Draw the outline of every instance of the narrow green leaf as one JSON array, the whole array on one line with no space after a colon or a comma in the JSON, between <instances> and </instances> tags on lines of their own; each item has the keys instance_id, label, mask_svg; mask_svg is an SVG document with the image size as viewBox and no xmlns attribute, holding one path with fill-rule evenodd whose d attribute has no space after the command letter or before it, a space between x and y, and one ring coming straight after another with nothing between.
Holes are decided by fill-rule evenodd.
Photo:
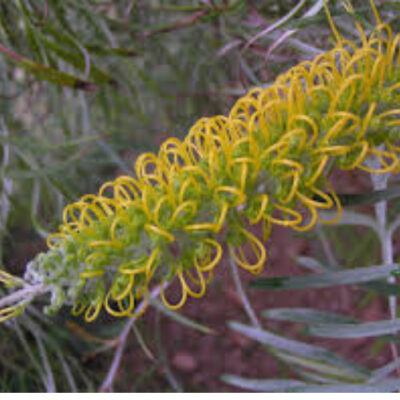
<instances>
[{"instance_id":1,"label":"narrow green leaf","mask_svg":"<svg viewBox=\"0 0 400 400\"><path fill-rule=\"evenodd\" d=\"M279 320L295 322L310 323L353 323L358 322L354 318L344 315L322 311L315 310L311 308L274 308L276 309L264 310L262 313L263 317Z\"/></svg>"},{"instance_id":2,"label":"narrow green leaf","mask_svg":"<svg viewBox=\"0 0 400 400\"><path fill-rule=\"evenodd\" d=\"M384 392L391 392L398 391L400 387L400 381L397 379L388 379L373 385L369 384L336 384L314 385L309 385L302 381L292 380L257 379L245 378L236 375L226 374L220 378L225 382L240 388L257 392L293 392L326 393L369 393L373 392L377 393Z\"/></svg>"},{"instance_id":3,"label":"narrow green leaf","mask_svg":"<svg viewBox=\"0 0 400 400\"><path fill-rule=\"evenodd\" d=\"M311 371L303 369L297 368L296 371L297 375L298 375L307 381L308 383L313 384L337 384L342 383L338 377L334 377L334 378L330 376L322 375L322 372L319 368L318 371Z\"/></svg>"},{"instance_id":4,"label":"narrow green leaf","mask_svg":"<svg viewBox=\"0 0 400 400\"><path fill-rule=\"evenodd\" d=\"M258 379L244 378L236 375L230 374L225 374L221 376L221 380L226 383L244 389L259 392L286 392L290 390L290 389L299 388L306 386L304 382L297 380L273 379Z\"/></svg>"},{"instance_id":5,"label":"narrow green leaf","mask_svg":"<svg viewBox=\"0 0 400 400\"><path fill-rule=\"evenodd\" d=\"M389 283L385 281L379 281L375 282L371 282L363 284L362 287L368 290L377 292L378 293L386 296L390 296L392 295L396 296L400 296L400 286L395 284Z\"/></svg>"},{"instance_id":6,"label":"narrow green leaf","mask_svg":"<svg viewBox=\"0 0 400 400\"><path fill-rule=\"evenodd\" d=\"M310 334L316 336L342 339L347 338L356 338L375 337L384 335L395 334L400 330L400 319L396 319L392 320L386 320L356 324L318 324L310 326L309 331Z\"/></svg>"},{"instance_id":7,"label":"narrow green leaf","mask_svg":"<svg viewBox=\"0 0 400 400\"><path fill-rule=\"evenodd\" d=\"M327 377L343 382L350 383L357 383L362 379L357 373L355 374L350 370L341 366L333 365L329 363L316 360L291 354L284 351L279 351L273 350L273 354L274 354L283 361L288 364L294 365L294 369L295 371L299 370L299 367L307 371L311 371L320 373Z\"/></svg>"},{"instance_id":8,"label":"narrow green leaf","mask_svg":"<svg viewBox=\"0 0 400 400\"><path fill-rule=\"evenodd\" d=\"M373 371L372 375L368 383L372 383L381 381L382 379L386 377L394 371L400 368L400 358L389 363L384 366Z\"/></svg>"},{"instance_id":9,"label":"narrow green leaf","mask_svg":"<svg viewBox=\"0 0 400 400\"><path fill-rule=\"evenodd\" d=\"M351 384L329 385L309 385L293 389L292 392L323 393L381 393L385 392L388 393L400 390L400 379L388 379L386 380L372 385L364 384Z\"/></svg>"},{"instance_id":10,"label":"narrow green leaf","mask_svg":"<svg viewBox=\"0 0 400 400\"><path fill-rule=\"evenodd\" d=\"M260 329L237 322L232 321L228 324L230 328L238 332L271 348L273 351L278 350L283 351L287 355L291 354L309 359L323 362L335 367L338 367L336 371L345 371L349 378L358 379L364 379L369 376L369 371L362 367L339 356L334 353L319 346L312 345L291 339L286 338L270 332L264 329Z\"/></svg>"},{"instance_id":11,"label":"narrow green leaf","mask_svg":"<svg viewBox=\"0 0 400 400\"><path fill-rule=\"evenodd\" d=\"M250 283L250 286L259 289L298 289L319 288L362 283L388 278L394 272L399 270L399 264L393 264L386 266L382 265L367 267L356 268L348 270L335 271L316 274L289 277L273 278L260 278Z\"/></svg>"},{"instance_id":12,"label":"narrow green leaf","mask_svg":"<svg viewBox=\"0 0 400 400\"><path fill-rule=\"evenodd\" d=\"M160 302L152 298L151 303L155 308L168 317L183 325L187 326L191 328L207 334L215 334L216 332L212 329L189 318L171 310L167 308Z\"/></svg>"},{"instance_id":13,"label":"narrow green leaf","mask_svg":"<svg viewBox=\"0 0 400 400\"><path fill-rule=\"evenodd\" d=\"M393 199L400 197L400 186L394 186L384 190L379 190L364 194L338 194L339 199L343 206L373 204L381 201L385 201Z\"/></svg>"},{"instance_id":14,"label":"narrow green leaf","mask_svg":"<svg viewBox=\"0 0 400 400\"><path fill-rule=\"evenodd\" d=\"M54 83L60 86L65 86L73 88L78 90L91 91L96 90L96 86L93 83L83 80L72 75L44 65L39 64L27 59L25 59L16 63L34 75L39 79Z\"/></svg>"},{"instance_id":15,"label":"narrow green leaf","mask_svg":"<svg viewBox=\"0 0 400 400\"><path fill-rule=\"evenodd\" d=\"M73 53L68 51L63 47L55 43L48 40L44 40L47 49L49 49L60 58L77 69L82 70L85 68L85 60L83 56L82 52L77 52ZM91 57L90 62L90 69L89 74L93 81L100 84L102 83L111 84L109 83L115 84L116 82L111 76L94 65L94 61Z\"/></svg>"},{"instance_id":16,"label":"narrow green leaf","mask_svg":"<svg viewBox=\"0 0 400 400\"><path fill-rule=\"evenodd\" d=\"M71 88L87 91L92 91L96 90L96 86L92 83L81 79L74 76L58 70L54 68L39 64L8 49L0 44L0 52L7 56L11 61L18 65L37 77L38 79L47 81L62 86L73 87Z\"/></svg>"},{"instance_id":17,"label":"narrow green leaf","mask_svg":"<svg viewBox=\"0 0 400 400\"><path fill-rule=\"evenodd\" d=\"M322 265L319 261L311 257L301 256L296 258L296 262L301 266L312 270L318 272L323 271L328 269Z\"/></svg>"}]
</instances>

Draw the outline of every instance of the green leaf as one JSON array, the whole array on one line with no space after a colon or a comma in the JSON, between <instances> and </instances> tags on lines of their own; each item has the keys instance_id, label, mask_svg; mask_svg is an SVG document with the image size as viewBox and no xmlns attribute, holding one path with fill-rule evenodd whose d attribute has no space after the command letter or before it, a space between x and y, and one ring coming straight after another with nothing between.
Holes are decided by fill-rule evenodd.
<instances>
[{"instance_id":1,"label":"green leaf","mask_svg":"<svg viewBox=\"0 0 400 400\"><path fill-rule=\"evenodd\" d=\"M337 381L345 382L350 383L360 382L362 380L360 376L351 373L351 369L345 368L325 362L323 362L305 357L303 357L288 353L284 351L279 351L273 350L272 352L280 359L287 364L291 364L294 366L294 370L297 371L302 368L306 371L310 371L317 372L324 375L325 377L333 379Z\"/></svg>"},{"instance_id":2,"label":"green leaf","mask_svg":"<svg viewBox=\"0 0 400 400\"><path fill-rule=\"evenodd\" d=\"M391 392L399 390L400 386L400 381L397 379L389 379L372 385L370 384L336 384L314 385L310 385L298 380L258 379L244 378L236 375L226 374L220 378L226 383L233 385L242 389L258 392L289 392L342 393L352 393Z\"/></svg>"},{"instance_id":3,"label":"green leaf","mask_svg":"<svg viewBox=\"0 0 400 400\"><path fill-rule=\"evenodd\" d=\"M397 359L373 371L372 376L369 381L369 383L379 382L380 381L399 368L400 368L400 359Z\"/></svg>"},{"instance_id":4,"label":"green leaf","mask_svg":"<svg viewBox=\"0 0 400 400\"><path fill-rule=\"evenodd\" d=\"M168 317L183 325L187 326L191 328L199 331L206 334L215 334L216 332L212 329L178 313L167 308L160 302L152 298L151 303L155 308Z\"/></svg>"},{"instance_id":5,"label":"green leaf","mask_svg":"<svg viewBox=\"0 0 400 400\"><path fill-rule=\"evenodd\" d=\"M315 361L319 362L316 366L317 370L322 368L324 363L326 368L336 371L336 374L344 375L350 380L364 379L369 376L369 371L362 367L339 356L332 352L321 347L286 338L270 332L266 330L250 326L237 322L229 322L229 327L247 337L257 341L269 347L277 355L281 358L293 356L298 358L303 357L303 362L308 362L309 366L315 366ZM277 350L285 353L279 353L275 351ZM314 364L310 364L314 361Z\"/></svg>"},{"instance_id":6,"label":"green leaf","mask_svg":"<svg viewBox=\"0 0 400 400\"><path fill-rule=\"evenodd\" d=\"M356 268L348 270L335 271L316 274L289 277L273 278L260 278L250 283L251 287L259 289L298 289L319 288L362 283L383 279L390 277L393 272L399 270L399 264L393 264L391 265L382 265L367 267Z\"/></svg>"},{"instance_id":7,"label":"green leaf","mask_svg":"<svg viewBox=\"0 0 400 400\"><path fill-rule=\"evenodd\" d=\"M236 375L230 374L225 374L221 376L221 380L226 383L238 387L242 389L254 391L259 392L285 392L295 388L300 388L306 386L304 382L297 380L273 379L258 379L244 378Z\"/></svg>"},{"instance_id":8,"label":"green leaf","mask_svg":"<svg viewBox=\"0 0 400 400\"><path fill-rule=\"evenodd\" d=\"M328 269L320 262L314 258L310 257L302 256L296 258L296 262L301 266L312 270L313 271L318 272L323 271Z\"/></svg>"},{"instance_id":9,"label":"green leaf","mask_svg":"<svg viewBox=\"0 0 400 400\"><path fill-rule=\"evenodd\" d=\"M383 281L378 281L376 282L370 282L362 285L362 287L368 290L377 292L378 293L387 296L400 296L400 286L395 284L390 283Z\"/></svg>"},{"instance_id":10,"label":"green leaf","mask_svg":"<svg viewBox=\"0 0 400 400\"><path fill-rule=\"evenodd\" d=\"M47 49L51 50L56 55L67 63L80 70L83 71L85 67L85 59L82 52L75 52L75 53L65 50L65 48L55 43L48 40L44 40ZM100 84L104 83L109 84L115 84L116 82L111 76L94 65L94 60L90 57L90 69L89 74L93 81Z\"/></svg>"},{"instance_id":11,"label":"green leaf","mask_svg":"<svg viewBox=\"0 0 400 400\"><path fill-rule=\"evenodd\" d=\"M309 385L292 390L292 392L325 393L373 393L392 392L400 390L400 381L397 379L388 379L386 380L372 385L364 384L350 384L328 385Z\"/></svg>"},{"instance_id":12,"label":"green leaf","mask_svg":"<svg viewBox=\"0 0 400 400\"><path fill-rule=\"evenodd\" d=\"M322 311L315 310L310 308L274 308L276 309L264 310L262 313L263 317L279 320L295 322L307 323L311 324L316 323L351 323L358 322L354 318L344 315Z\"/></svg>"},{"instance_id":13,"label":"green leaf","mask_svg":"<svg viewBox=\"0 0 400 400\"><path fill-rule=\"evenodd\" d=\"M356 338L375 337L384 335L395 334L400 330L400 319L396 319L392 320L386 320L356 324L318 324L310 326L309 333L315 336L324 337L343 339L346 338Z\"/></svg>"},{"instance_id":14,"label":"green leaf","mask_svg":"<svg viewBox=\"0 0 400 400\"><path fill-rule=\"evenodd\" d=\"M339 199L342 205L345 206L372 204L383 201L391 200L400 197L400 186L394 186L387 189L374 191L364 194L338 194Z\"/></svg>"},{"instance_id":15,"label":"green leaf","mask_svg":"<svg viewBox=\"0 0 400 400\"><path fill-rule=\"evenodd\" d=\"M73 87L71 88L87 91L93 91L97 88L93 83L83 80L74 76L58 70L54 68L39 64L12 51L0 44L0 52L5 55L13 62L30 73L36 76L38 79L47 81L62 86Z\"/></svg>"}]
</instances>

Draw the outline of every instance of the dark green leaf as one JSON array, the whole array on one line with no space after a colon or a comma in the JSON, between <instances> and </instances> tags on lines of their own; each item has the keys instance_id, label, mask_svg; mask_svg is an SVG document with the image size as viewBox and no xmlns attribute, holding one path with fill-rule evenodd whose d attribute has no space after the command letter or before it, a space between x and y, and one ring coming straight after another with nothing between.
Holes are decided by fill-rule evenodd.
<instances>
[{"instance_id":1,"label":"dark green leaf","mask_svg":"<svg viewBox=\"0 0 400 400\"><path fill-rule=\"evenodd\" d=\"M298 289L319 288L336 286L341 285L358 284L386 278L390 277L393 272L399 269L399 264L393 264L388 266L381 265L368 267L356 268L348 270L345 270L300 276L273 278L260 278L250 283L250 286L259 289Z\"/></svg>"}]
</instances>

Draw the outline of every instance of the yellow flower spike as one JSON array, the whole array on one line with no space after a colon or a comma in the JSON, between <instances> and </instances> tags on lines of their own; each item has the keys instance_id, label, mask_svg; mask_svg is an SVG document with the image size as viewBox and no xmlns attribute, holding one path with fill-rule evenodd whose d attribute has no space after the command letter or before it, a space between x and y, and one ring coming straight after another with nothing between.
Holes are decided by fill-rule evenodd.
<instances>
[{"instance_id":1,"label":"yellow flower spike","mask_svg":"<svg viewBox=\"0 0 400 400\"><path fill-rule=\"evenodd\" d=\"M127 275L128 277L128 282L125 288L119 294L118 295L116 287L112 288L111 287L112 297L115 301L121 301L129 295L133 288L135 277L135 275L131 274Z\"/></svg>"},{"instance_id":2,"label":"yellow flower spike","mask_svg":"<svg viewBox=\"0 0 400 400\"><path fill-rule=\"evenodd\" d=\"M122 249L125 247L124 246L123 242L116 240L94 240L90 242L89 245L92 248L105 248L110 247L114 249Z\"/></svg>"},{"instance_id":3,"label":"yellow flower spike","mask_svg":"<svg viewBox=\"0 0 400 400\"><path fill-rule=\"evenodd\" d=\"M249 223L252 225L259 223L264 216L265 213L269 202L269 198L268 195L264 194L261 194L255 199L260 201L260 208L255 217L253 218L249 218Z\"/></svg>"},{"instance_id":4,"label":"yellow flower spike","mask_svg":"<svg viewBox=\"0 0 400 400\"><path fill-rule=\"evenodd\" d=\"M333 146L328 146L316 148L313 152L315 154L319 154L328 155L332 157L344 155L348 154L350 150L349 146L341 145L331 145ZM358 146L358 143L356 143L356 146Z\"/></svg>"},{"instance_id":5,"label":"yellow flower spike","mask_svg":"<svg viewBox=\"0 0 400 400\"><path fill-rule=\"evenodd\" d=\"M214 233L218 233L221 230L226 218L227 214L229 210L229 204L227 203L223 203L220 210L220 214L215 226Z\"/></svg>"},{"instance_id":6,"label":"yellow flower spike","mask_svg":"<svg viewBox=\"0 0 400 400\"><path fill-rule=\"evenodd\" d=\"M170 233L167 231L157 226L150 224L146 224L145 226L145 230L149 232L151 232L163 237L169 242L171 242L171 243L175 241L175 236Z\"/></svg>"},{"instance_id":7,"label":"yellow flower spike","mask_svg":"<svg viewBox=\"0 0 400 400\"><path fill-rule=\"evenodd\" d=\"M326 166L330 158L326 155L322 156L322 157L317 159L317 167L316 169L309 179L305 182L306 186L312 186L320 177L323 173Z\"/></svg>"},{"instance_id":8,"label":"yellow flower spike","mask_svg":"<svg viewBox=\"0 0 400 400\"><path fill-rule=\"evenodd\" d=\"M77 202L76 202L66 206L63 211L63 215L62 218L63 222L67 225L72 222L73 223L75 223L80 224L79 217L83 203Z\"/></svg>"},{"instance_id":9,"label":"yellow flower spike","mask_svg":"<svg viewBox=\"0 0 400 400\"><path fill-rule=\"evenodd\" d=\"M180 284L181 292L181 296L179 301L174 304L169 302L166 297L165 288L163 287L161 288L160 295L162 301L164 305L168 308L172 310L176 310L182 307L185 303L187 299L188 294L185 288L185 284L186 284L182 275L181 267L179 267L176 275L178 278Z\"/></svg>"},{"instance_id":10,"label":"yellow flower spike","mask_svg":"<svg viewBox=\"0 0 400 400\"><path fill-rule=\"evenodd\" d=\"M298 194L299 198L302 199L302 202L309 212L310 213L310 217L308 221L305 225L298 225L291 227L295 230L299 232L304 232L309 230L313 228L317 222L318 220L318 214L316 208L311 201L307 201L309 200L304 196Z\"/></svg>"},{"instance_id":11,"label":"yellow flower spike","mask_svg":"<svg viewBox=\"0 0 400 400\"><path fill-rule=\"evenodd\" d=\"M308 141L307 133L304 129L298 128L294 128L296 129L292 129L283 135L281 139L283 141L287 140L288 143L293 142L294 142L296 138L300 138L300 140L298 140L297 151L301 151L306 146Z\"/></svg>"},{"instance_id":12,"label":"yellow flower spike","mask_svg":"<svg viewBox=\"0 0 400 400\"><path fill-rule=\"evenodd\" d=\"M160 249L157 247L151 252L150 256L143 256L136 260L131 260L120 265L118 269L119 273L125 275L132 276L144 274L146 281L149 281L152 277L155 271L153 267L155 264L155 262L160 253Z\"/></svg>"},{"instance_id":13,"label":"yellow flower spike","mask_svg":"<svg viewBox=\"0 0 400 400\"><path fill-rule=\"evenodd\" d=\"M359 149L359 153L355 160L350 164L345 166L342 165L341 168L345 170L352 170L356 168L360 169L364 168L366 168L361 165L368 155L369 151L369 146L368 142L364 141L358 141L360 142L355 142L352 146L348 146L347 149L347 153L351 152L355 149Z\"/></svg>"},{"instance_id":14,"label":"yellow flower spike","mask_svg":"<svg viewBox=\"0 0 400 400\"><path fill-rule=\"evenodd\" d=\"M266 260L265 247L256 237L245 229L246 216L249 224L261 223L265 241L274 225L286 226L298 231L310 230L317 222L333 223L341 218L342 207L338 197L328 182L328 174L332 167L347 170L361 169L371 174L399 173L400 135L396 132L400 126L400 84L398 80L400 68L400 34L394 34L389 26L382 23L372 0L370 1L378 26L369 34L359 23L355 23L361 44L346 39L340 35L326 5L327 17L337 43L332 50L299 64L280 76L266 88L255 88L236 102L228 115L201 119L194 124L185 139L170 138L161 145L158 154L147 153L139 156L135 164L136 177L122 176L102 185L97 195L87 195L64 209L62 226L47 239L50 250L33 261L29 268L39 283L53 288L52 307L57 308L55 289L63 294L66 304L74 304L73 312L85 315L87 320L95 319L103 306L112 316L125 317L135 315L135 303L143 298L142 313L145 307L150 288L164 283L166 279L179 282L181 293L176 303L168 303L164 289L160 295L166 305L173 309L181 308L189 296L199 297L205 293L207 283L222 258L224 245L228 245L230 253L239 266L253 273L260 272ZM324 220L324 210L337 210L337 216L331 220ZM104 290L106 294L100 302L91 296ZM376 159L378 165L370 168L369 159ZM9 282L8 276L0 274L0 281ZM243 240L240 245L233 244L239 238ZM8 316L14 308L0 315ZM250 255L245 254L246 242ZM177 264L168 269L171 262Z\"/></svg>"},{"instance_id":15,"label":"yellow flower spike","mask_svg":"<svg viewBox=\"0 0 400 400\"><path fill-rule=\"evenodd\" d=\"M231 195L233 196L229 196L230 203L232 207L236 207L242 205L246 200L246 195L238 188L231 186L220 186L215 189L215 194L221 193Z\"/></svg>"},{"instance_id":16,"label":"yellow flower spike","mask_svg":"<svg viewBox=\"0 0 400 400\"><path fill-rule=\"evenodd\" d=\"M399 54L398 50L400 47L400 35L396 35L396 36L391 43L390 48L388 51L387 59L387 63L389 70L389 78L392 79L393 77L393 73L395 70L395 64L399 65L400 63L400 52ZM397 60L395 60L396 51L398 53L397 56Z\"/></svg>"},{"instance_id":17,"label":"yellow flower spike","mask_svg":"<svg viewBox=\"0 0 400 400\"><path fill-rule=\"evenodd\" d=\"M114 195L115 199L122 207L126 207L131 205L135 200L136 196L135 195L129 188L122 184L116 184L114 187Z\"/></svg>"},{"instance_id":18,"label":"yellow flower spike","mask_svg":"<svg viewBox=\"0 0 400 400\"><path fill-rule=\"evenodd\" d=\"M357 93L356 89L355 84L358 81L362 89L366 83L365 81L366 79L365 75L359 73L346 78L344 82L338 90L335 96L330 105L328 112L328 117L333 115L337 108L339 102L344 97L346 101L346 104L342 111L348 111ZM350 94L346 93L347 90L350 90Z\"/></svg>"},{"instance_id":19,"label":"yellow flower spike","mask_svg":"<svg viewBox=\"0 0 400 400\"><path fill-rule=\"evenodd\" d=\"M275 156L279 157L284 153L286 153L289 148L289 143L288 141L284 141L282 142L278 142L263 151L260 156L260 162L262 162L266 159L271 158L273 153L276 152Z\"/></svg>"},{"instance_id":20,"label":"yellow flower spike","mask_svg":"<svg viewBox=\"0 0 400 400\"><path fill-rule=\"evenodd\" d=\"M98 270L89 270L80 272L80 277L84 279L88 279L96 277L99 277L104 275L104 270L96 269Z\"/></svg>"},{"instance_id":21,"label":"yellow flower spike","mask_svg":"<svg viewBox=\"0 0 400 400\"><path fill-rule=\"evenodd\" d=\"M319 201L314 199L307 198L307 202L314 207L324 209L328 209L332 208L335 204L335 203L331 196L328 194L317 188L313 186L309 188L320 200ZM301 193L297 193L298 195Z\"/></svg>"},{"instance_id":22,"label":"yellow flower spike","mask_svg":"<svg viewBox=\"0 0 400 400\"><path fill-rule=\"evenodd\" d=\"M109 314L115 317L126 317L130 316L135 306L135 301L134 296L132 292L128 292L128 293L124 300L127 299L127 303L128 304L124 305L122 300L116 300L112 298L112 291L110 290L105 297L103 303L104 307ZM110 302L112 299L118 307L117 310L110 306Z\"/></svg>"},{"instance_id":23,"label":"yellow flower spike","mask_svg":"<svg viewBox=\"0 0 400 400\"><path fill-rule=\"evenodd\" d=\"M317 140L319 132L319 128L317 124L312 118L307 115L303 114L298 114L300 115L294 115L288 122L288 127L289 131L294 123L295 125L297 121L303 122L307 124L311 129L312 133L311 137L307 137L306 142L308 146L313 146L315 141Z\"/></svg>"},{"instance_id":24,"label":"yellow flower spike","mask_svg":"<svg viewBox=\"0 0 400 400\"><path fill-rule=\"evenodd\" d=\"M333 90L327 87L322 84L320 84L313 87L307 88L307 95L310 100L311 106L313 106L313 108L317 107L319 105L321 94L329 96L330 102L334 97L335 96Z\"/></svg>"},{"instance_id":25,"label":"yellow flower spike","mask_svg":"<svg viewBox=\"0 0 400 400\"><path fill-rule=\"evenodd\" d=\"M266 261L266 251L264 246L257 238L257 237L245 229L241 227L240 231L246 238L256 258L256 262L252 263L246 258L242 246L237 246L229 245L229 250L231 255L237 264L244 269L254 274L257 274L261 272ZM239 252L239 255L235 254Z\"/></svg>"},{"instance_id":26,"label":"yellow flower spike","mask_svg":"<svg viewBox=\"0 0 400 400\"><path fill-rule=\"evenodd\" d=\"M87 196L81 200L86 204L82 205L80 216L79 219L79 223L83 226L91 226L98 221L100 221L107 217L115 214L115 206L113 211L110 205L114 205L111 200L104 198L92 196Z\"/></svg>"},{"instance_id":27,"label":"yellow flower spike","mask_svg":"<svg viewBox=\"0 0 400 400\"><path fill-rule=\"evenodd\" d=\"M113 182L109 182L102 185L99 191L99 196L108 197L105 192L111 187L115 200L122 204L131 203L140 198L140 193L141 191L139 182L131 177L127 176L120 176Z\"/></svg>"},{"instance_id":28,"label":"yellow flower spike","mask_svg":"<svg viewBox=\"0 0 400 400\"><path fill-rule=\"evenodd\" d=\"M105 254L103 252L99 251L99 252L90 253L85 259L84 263L87 264L96 264L104 262L105 258Z\"/></svg>"},{"instance_id":29,"label":"yellow flower spike","mask_svg":"<svg viewBox=\"0 0 400 400\"><path fill-rule=\"evenodd\" d=\"M196 271L197 278L193 276L189 270L182 270L182 285L184 285L184 288L188 295L189 295L195 298L199 298L203 297L206 291L206 286L205 279L202 272L199 268L195 267L194 266L195 273ZM192 289L185 279L185 274L193 284L198 286L199 291L196 291Z\"/></svg>"},{"instance_id":30,"label":"yellow flower spike","mask_svg":"<svg viewBox=\"0 0 400 400\"><path fill-rule=\"evenodd\" d=\"M250 91L245 98L240 100L236 102L229 114L229 119L237 119L247 121L252 117L254 110L258 109L257 99L251 96L253 91Z\"/></svg>"},{"instance_id":31,"label":"yellow flower spike","mask_svg":"<svg viewBox=\"0 0 400 400\"><path fill-rule=\"evenodd\" d=\"M274 209L276 209L282 213L283 215L287 214L285 215L290 218L288 219L280 219L276 217L272 217L272 215L264 215L264 218L269 222L277 225L289 227L293 227L298 225L302 222L303 218L301 214L297 211L291 209L280 205L281 204L274 204Z\"/></svg>"},{"instance_id":32,"label":"yellow flower spike","mask_svg":"<svg viewBox=\"0 0 400 400\"><path fill-rule=\"evenodd\" d=\"M160 253L160 249L161 248L157 247L153 249L144 267L146 275L146 279L149 280L151 279L155 271L153 267L156 265L156 260Z\"/></svg>"},{"instance_id":33,"label":"yellow flower spike","mask_svg":"<svg viewBox=\"0 0 400 400\"><path fill-rule=\"evenodd\" d=\"M91 253L84 259L84 263L87 264L96 264L104 262L106 257L104 253L100 251L99 252L95 252Z\"/></svg>"},{"instance_id":34,"label":"yellow flower spike","mask_svg":"<svg viewBox=\"0 0 400 400\"><path fill-rule=\"evenodd\" d=\"M382 87L384 83L386 71L386 61L383 55L380 55L375 61L371 74L370 79L368 82L366 87L368 88L368 92L369 94L372 88L372 85L375 81L378 82L379 87Z\"/></svg>"},{"instance_id":35,"label":"yellow flower spike","mask_svg":"<svg viewBox=\"0 0 400 400\"><path fill-rule=\"evenodd\" d=\"M185 231L191 232L202 231L208 231L216 233L218 233L221 229L226 217L227 213L229 209L229 205L227 203L223 203L221 207L220 213L216 222L191 224L184 227Z\"/></svg>"},{"instance_id":36,"label":"yellow flower spike","mask_svg":"<svg viewBox=\"0 0 400 400\"><path fill-rule=\"evenodd\" d=\"M87 306L86 305L82 303L76 302L73 306L71 310L71 314L76 317L82 314L85 310Z\"/></svg>"},{"instance_id":37,"label":"yellow flower spike","mask_svg":"<svg viewBox=\"0 0 400 400\"><path fill-rule=\"evenodd\" d=\"M2 282L7 285L20 285L24 284L24 283L23 279L20 278L13 275L12 275L4 270L0 269L0 282Z\"/></svg>"},{"instance_id":38,"label":"yellow flower spike","mask_svg":"<svg viewBox=\"0 0 400 400\"><path fill-rule=\"evenodd\" d=\"M327 17L330 28L333 33L334 34L337 45L337 47L341 47L343 44L343 40L336 27L332 18L329 8L327 4L328 2L325 0L324 1L324 5L325 13Z\"/></svg>"},{"instance_id":39,"label":"yellow flower spike","mask_svg":"<svg viewBox=\"0 0 400 400\"><path fill-rule=\"evenodd\" d=\"M99 314L102 308L102 300L100 300L94 305L89 305L84 315L84 318L86 322L91 322L95 320Z\"/></svg>"},{"instance_id":40,"label":"yellow flower spike","mask_svg":"<svg viewBox=\"0 0 400 400\"><path fill-rule=\"evenodd\" d=\"M327 144L331 141L333 141L340 137L342 137L351 134L356 131L360 127L361 123L361 118L349 112L335 112L332 117L333 119L339 118L337 122L330 128L326 134L322 139L320 143L323 144ZM346 129L346 125L348 125Z\"/></svg>"},{"instance_id":41,"label":"yellow flower spike","mask_svg":"<svg viewBox=\"0 0 400 400\"><path fill-rule=\"evenodd\" d=\"M192 217L196 215L198 208L195 201L189 200L190 201L186 201L182 202L179 206L177 206L171 218L171 224L174 224L179 218L181 214L185 214L189 209L190 214Z\"/></svg>"},{"instance_id":42,"label":"yellow flower spike","mask_svg":"<svg viewBox=\"0 0 400 400\"><path fill-rule=\"evenodd\" d=\"M0 315L9 314L11 314L15 312L16 310L16 306L11 306L1 309L0 310Z\"/></svg>"},{"instance_id":43,"label":"yellow flower spike","mask_svg":"<svg viewBox=\"0 0 400 400\"><path fill-rule=\"evenodd\" d=\"M10 319L20 314L20 310L16 307L18 306L12 306L6 308L0 309L0 323L1 323Z\"/></svg>"},{"instance_id":44,"label":"yellow flower spike","mask_svg":"<svg viewBox=\"0 0 400 400\"><path fill-rule=\"evenodd\" d=\"M168 194L161 197L160 198L157 202L155 207L154 208L152 213L154 222L158 225L162 224L161 223L160 221L163 215L168 214L169 208L168 210L168 205L172 211L176 206L176 202L175 202L173 197ZM163 208L164 205L164 210Z\"/></svg>"},{"instance_id":45,"label":"yellow flower spike","mask_svg":"<svg viewBox=\"0 0 400 400\"><path fill-rule=\"evenodd\" d=\"M198 166L194 166L190 165L191 166L186 166L182 168L182 173L187 173L185 172L192 174L193 178L197 177L201 177L201 183L205 184L206 186L210 186L211 184L209 177L203 169ZM184 196L180 193L179 196L179 201L183 201L182 200ZM195 180L193 181L197 183L197 179L193 179ZM182 192L182 187L181 190Z\"/></svg>"},{"instance_id":46,"label":"yellow flower spike","mask_svg":"<svg viewBox=\"0 0 400 400\"><path fill-rule=\"evenodd\" d=\"M134 276L140 274L146 273L147 269L146 268L147 263L146 262L146 257L144 256L137 260L129 261L120 265L118 269L119 272L124 275L130 275Z\"/></svg>"},{"instance_id":47,"label":"yellow flower spike","mask_svg":"<svg viewBox=\"0 0 400 400\"><path fill-rule=\"evenodd\" d=\"M211 259L206 262L205 265L200 265L200 261L195 255L193 261L196 268L198 268L203 272L209 272L213 270L220 261L222 257L223 252L222 247L218 242L212 239L206 238L205 240L204 238L204 243L210 246L211 246L211 251L215 249L215 254L214 258Z\"/></svg>"},{"instance_id":48,"label":"yellow flower spike","mask_svg":"<svg viewBox=\"0 0 400 400\"><path fill-rule=\"evenodd\" d=\"M330 225L334 224L338 222L342 219L343 209L339 199L337 195L330 184L329 185L329 181L326 185L328 193L332 199L334 203L334 206L336 209L337 214L336 217L328 220L319 216L318 221L323 224Z\"/></svg>"},{"instance_id":49,"label":"yellow flower spike","mask_svg":"<svg viewBox=\"0 0 400 400\"><path fill-rule=\"evenodd\" d=\"M282 165L289 168L294 169L282 175L282 180L286 181L290 178L292 178L291 185L289 192L285 198L278 198L284 204L290 202L294 197L298 187L300 180L300 176L303 171L303 166L297 162L285 159L282 160L276 160L272 161L271 166L278 165Z\"/></svg>"},{"instance_id":50,"label":"yellow flower spike","mask_svg":"<svg viewBox=\"0 0 400 400\"><path fill-rule=\"evenodd\" d=\"M397 169L399 165L399 161L398 157L394 154L390 152L378 149L369 149L369 153L375 155L377 159L383 167L380 169L376 168L372 168L364 165L359 165L357 168L365 171L371 174L384 174L388 173L393 172ZM389 165L385 159L386 158L392 161Z\"/></svg>"},{"instance_id":51,"label":"yellow flower spike","mask_svg":"<svg viewBox=\"0 0 400 400\"><path fill-rule=\"evenodd\" d=\"M161 145L159 153L159 157L163 164L167 166L168 169L173 168L178 168L184 165L190 165L191 161L189 154L187 151L185 144L176 138L169 138Z\"/></svg>"}]
</instances>

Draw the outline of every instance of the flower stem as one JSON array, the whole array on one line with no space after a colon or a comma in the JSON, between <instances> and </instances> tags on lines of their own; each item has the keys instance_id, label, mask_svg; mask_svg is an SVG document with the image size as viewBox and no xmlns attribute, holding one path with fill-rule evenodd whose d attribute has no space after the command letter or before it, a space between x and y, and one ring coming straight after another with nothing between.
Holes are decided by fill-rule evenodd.
<instances>
[{"instance_id":1,"label":"flower stem","mask_svg":"<svg viewBox=\"0 0 400 400\"><path fill-rule=\"evenodd\" d=\"M253 326L254 326L260 329L262 328L261 324L255 313L247 296L243 287L239 273L238 268L235 261L230 254L229 260L229 264L231 268L232 275L238 295L240 296L244 309Z\"/></svg>"},{"instance_id":2,"label":"flower stem","mask_svg":"<svg viewBox=\"0 0 400 400\"><path fill-rule=\"evenodd\" d=\"M392 230L390 226L388 226L387 215L388 208L386 199L375 204L375 212L378 230L378 233L381 246L381 256L384 265L388 265L393 264L394 260L393 251ZM383 175L371 175L371 181L375 190L386 190L389 177L389 174L385 174ZM390 318L392 320L396 319L397 313L397 297L391 294L388 298ZM399 361L399 355L397 345L391 340L390 347L394 361ZM391 284L395 284L396 280L394 276L388 278L387 282ZM396 369L398 374L400 377L400 366Z\"/></svg>"}]
</instances>

